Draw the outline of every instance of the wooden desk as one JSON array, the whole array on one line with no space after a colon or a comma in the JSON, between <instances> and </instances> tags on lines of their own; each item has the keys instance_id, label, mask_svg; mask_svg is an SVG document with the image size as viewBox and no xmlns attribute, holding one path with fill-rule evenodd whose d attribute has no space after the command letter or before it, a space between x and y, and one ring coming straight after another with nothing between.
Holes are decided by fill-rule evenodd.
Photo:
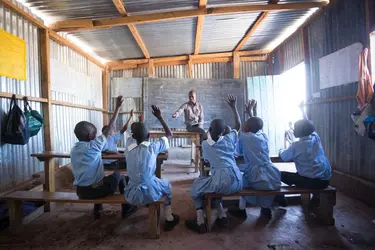
<instances>
[{"instance_id":1,"label":"wooden desk","mask_svg":"<svg viewBox=\"0 0 375 250\"><path fill-rule=\"evenodd\" d=\"M44 151L36 154L31 154L32 157L36 157L39 161L44 162L45 185L44 183L43 187L44 191L52 192L56 192L55 183L55 165L53 159L56 158L70 158L70 153L64 153L48 151ZM157 163L156 168L155 175L160 178L161 176L161 166L164 160L167 160L168 156L168 152L162 153L157 156ZM111 160L121 160L125 159L124 153L118 153L116 154L102 154L102 159ZM51 209L50 204L46 203L45 208L45 212L49 212Z\"/></svg>"},{"instance_id":2,"label":"wooden desk","mask_svg":"<svg viewBox=\"0 0 375 250\"><path fill-rule=\"evenodd\" d=\"M173 133L173 138L184 138L191 139L192 141L191 149L192 155L192 160L194 157L195 168L195 172L198 172L199 162L200 146L200 134L196 132L180 131L172 131ZM159 138L163 136L165 136L165 132L163 131L150 131L150 138ZM195 153L195 157L194 156L194 151Z\"/></svg>"}]
</instances>

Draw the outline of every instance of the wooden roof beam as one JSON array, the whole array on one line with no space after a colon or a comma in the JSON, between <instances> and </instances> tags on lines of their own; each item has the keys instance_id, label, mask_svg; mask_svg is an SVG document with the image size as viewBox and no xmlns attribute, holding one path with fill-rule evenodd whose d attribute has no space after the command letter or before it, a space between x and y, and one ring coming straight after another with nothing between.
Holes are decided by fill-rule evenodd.
<instances>
[{"instance_id":1,"label":"wooden roof beam","mask_svg":"<svg viewBox=\"0 0 375 250\"><path fill-rule=\"evenodd\" d=\"M256 20L251 26L245 35L241 40L236 47L234 51L238 51L245 45L248 40L261 24L266 18L269 14L268 10L260 14ZM272 4L276 4L280 1L278 0L270 0L269 3Z\"/></svg>"},{"instance_id":2,"label":"wooden roof beam","mask_svg":"<svg viewBox=\"0 0 375 250\"><path fill-rule=\"evenodd\" d=\"M129 29L137 43L145 57L146 58L150 58L150 55L147 49L143 40L137 30L134 24L129 24L127 25ZM125 17L128 16L126 9L122 1L120 0L112 0L118 11L121 15Z\"/></svg>"},{"instance_id":3,"label":"wooden roof beam","mask_svg":"<svg viewBox=\"0 0 375 250\"><path fill-rule=\"evenodd\" d=\"M123 26L131 24L137 24L162 21L165 20L170 20L193 17L200 16L220 15L238 13L275 11L297 10L323 7L330 2L326 0L324 0L317 2L302 2L279 4L261 4L253 5L231 6L223 7L205 8L158 13L146 14L113 18L108 18L92 20L91 19L73 20L59 21L51 26L55 31L71 31L89 30L114 27L117 26Z\"/></svg>"},{"instance_id":4,"label":"wooden roof beam","mask_svg":"<svg viewBox=\"0 0 375 250\"><path fill-rule=\"evenodd\" d=\"M198 55L199 54L201 38L202 36L204 21L204 16L198 16L197 18L196 35L195 42L195 46L194 55ZM206 8L207 4L207 0L199 0L199 8L202 9Z\"/></svg>"}]
</instances>

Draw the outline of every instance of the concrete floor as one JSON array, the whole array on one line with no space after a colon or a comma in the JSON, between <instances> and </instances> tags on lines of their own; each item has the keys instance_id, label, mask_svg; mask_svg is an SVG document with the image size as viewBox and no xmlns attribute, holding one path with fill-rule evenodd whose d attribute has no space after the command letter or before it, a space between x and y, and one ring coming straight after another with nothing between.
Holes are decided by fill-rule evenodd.
<instances>
[{"instance_id":1,"label":"concrete floor","mask_svg":"<svg viewBox=\"0 0 375 250\"><path fill-rule=\"evenodd\" d=\"M120 219L120 206L106 205L104 214L100 220L94 221L91 213L92 205L80 205L65 204L60 206L54 211L43 215L22 228L18 234L11 234L6 231L0 232L0 249L133 249L171 249L175 250L194 249L289 249L375 249L375 225L371 223L375 216L375 209L338 192L334 215L336 222L335 226L328 227L320 225L315 222L314 217L299 205L293 205L283 209L274 207L274 218L270 221L259 220L259 208L253 207L247 209L248 217L245 222L229 216L230 222L230 228L225 230L214 227L212 232L204 235L199 235L186 229L183 220L195 217L195 211L189 195L191 182L196 176L193 167L189 167L189 162L185 159L177 159L173 157L164 166L163 177L173 180L173 210L181 216L181 222L174 230L168 233L162 232L160 240L152 240L147 238L147 208L142 208L129 218L125 220ZM293 169L290 165L278 165L283 168Z\"/></svg>"}]
</instances>

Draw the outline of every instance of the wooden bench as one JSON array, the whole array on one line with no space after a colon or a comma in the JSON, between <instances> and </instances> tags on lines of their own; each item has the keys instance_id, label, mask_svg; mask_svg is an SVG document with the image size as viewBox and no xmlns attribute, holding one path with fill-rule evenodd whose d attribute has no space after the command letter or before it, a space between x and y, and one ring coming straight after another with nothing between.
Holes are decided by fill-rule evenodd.
<instances>
[{"instance_id":1,"label":"wooden bench","mask_svg":"<svg viewBox=\"0 0 375 250\"><path fill-rule=\"evenodd\" d=\"M116 194L102 198L93 200L89 200L79 199L75 193L65 192L48 192L26 191L16 191L0 198L6 201L9 209L9 229L12 231L16 231L21 226L22 222L23 210L22 201L50 202L70 203L113 204L123 204L127 203L122 194ZM164 202L164 198L156 202L149 205L149 233L150 237L156 239L160 237L160 207Z\"/></svg>"},{"instance_id":2,"label":"wooden bench","mask_svg":"<svg viewBox=\"0 0 375 250\"><path fill-rule=\"evenodd\" d=\"M292 186L283 186L280 190L274 191L261 191L249 189L245 189L238 193L233 194L229 195L225 195L214 193L205 194L205 206L207 219L208 229L210 232L212 224L211 221L212 217L211 206L211 202L213 198L230 197L253 196L283 195L300 194L302 199L303 204L307 204L310 198L310 193L320 193L320 206L315 213L319 221L327 225L334 225L335 221L333 217L333 208L336 204L336 189L330 186L323 190L305 189L299 188Z\"/></svg>"}]
</instances>

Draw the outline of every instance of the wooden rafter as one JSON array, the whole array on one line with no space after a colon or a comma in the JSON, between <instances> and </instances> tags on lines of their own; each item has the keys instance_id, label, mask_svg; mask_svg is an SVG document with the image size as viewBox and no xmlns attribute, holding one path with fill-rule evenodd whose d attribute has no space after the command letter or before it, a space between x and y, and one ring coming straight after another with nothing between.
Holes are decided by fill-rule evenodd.
<instances>
[{"instance_id":1,"label":"wooden rafter","mask_svg":"<svg viewBox=\"0 0 375 250\"><path fill-rule=\"evenodd\" d=\"M129 29L137 43L146 58L150 58L150 55L147 49L143 40L137 30L134 24L129 24L127 25ZM121 0L112 0L118 11L121 15L125 17L128 16L125 6Z\"/></svg>"},{"instance_id":2,"label":"wooden rafter","mask_svg":"<svg viewBox=\"0 0 375 250\"><path fill-rule=\"evenodd\" d=\"M269 14L268 10L260 14L256 20L252 25L245 35L241 40L236 47L234 51L238 51L245 45L248 40L266 18ZM278 0L270 0L269 3L272 4L276 4L280 1Z\"/></svg>"},{"instance_id":3,"label":"wooden rafter","mask_svg":"<svg viewBox=\"0 0 375 250\"><path fill-rule=\"evenodd\" d=\"M253 5L231 6L224 7L204 8L189 10L174 11L168 12L138 15L113 18L108 18L92 20L90 19L74 20L58 21L51 27L56 31L70 31L91 30L104 28L108 28L116 26L123 26L131 24L136 24L178 19L200 16L219 15L238 13L273 11L281 11L307 9L323 7L330 2L326 0L317 2L301 2L281 4L263 4Z\"/></svg>"},{"instance_id":4,"label":"wooden rafter","mask_svg":"<svg viewBox=\"0 0 375 250\"><path fill-rule=\"evenodd\" d=\"M151 58L153 62L154 67L160 66L179 65L188 65L188 69L192 67L193 64L198 64L220 62L224 63L227 62L232 62L234 54L233 52L225 52L223 53L204 54L198 55L188 55L168 57ZM143 68L149 68L150 63L149 59L134 59L132 60L123 60L110 62L106 64L111 71L116 70L126 69ZM241 51L235 53L239 62L240 61L246 62L251 61L263 61L267 60L267 56L263 56L272 52L268 50L255 50L253 51Z\"/></svg>"},{"instance_id":5,"label":"wooden rafter","mask_svg":"<svg viewBox=\"0 0 375 250\"><path fill-rule=\"evenodd\" d=\"M200 46L201 39L203 30L204 20L205 17L203 16L198 16L197 18L196 35L195 42L195 46L194 55L198 55L199 54ZM202 9L206 8L207 4L207 0L199 0L199 8Z\"/></svg>"}]
</instances>

